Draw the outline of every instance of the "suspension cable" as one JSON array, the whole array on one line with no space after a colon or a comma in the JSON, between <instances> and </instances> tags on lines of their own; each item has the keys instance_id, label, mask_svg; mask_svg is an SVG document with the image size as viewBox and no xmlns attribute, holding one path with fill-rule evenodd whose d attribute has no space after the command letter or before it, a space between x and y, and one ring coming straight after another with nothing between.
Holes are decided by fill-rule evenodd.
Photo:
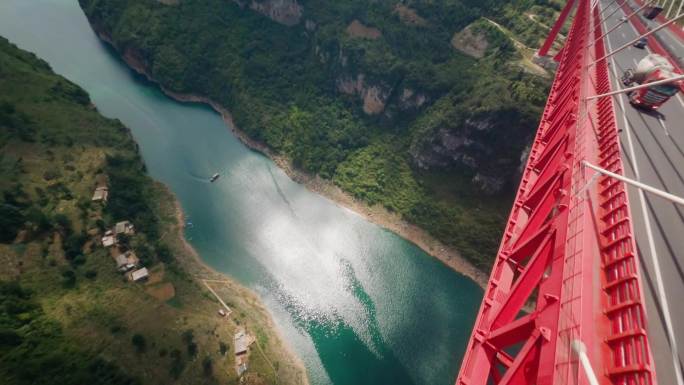
<instances>
[{"instance_id":1,"label":"suspension cable","mask_svg":"<svg viewBox=\"0 0 684 385\"><path fill-rule=\"evenodd\" d=\"M617 24L598 38L593 41L590 45L590 46L601 40L604 37L619 27L624 25L624 24L628 23L629 19L646 7L650 5L653 1L654 0L651 0L647 2L642 6L632 13L624 18L624 21L622 21Z\"/></svg>"},{"instance_id":2,"label":"suspension cable","mask_svg":"<svg viewBox=\"0 0 684 385\"><path fill-rule=\"evenodd\" d=\"M578 340L574 340L570 343L572 348L578 356L582 367L583 368L588 381L590 385L600 385L595 372L592 367L589 359L586 352L586 346L582 341Z\"/></svg>"},{"instance_id":3,"label":"suspension cable","mask_svg":"<svg viewBox=\"0 0 684 385\"><path fill-rule=\"evenodd\" d=\"M684 205L684 198L680 197L637 181L612 172L604 169L592 164L585 160L583 160L582 165L590 168L600 173L605 175L616 179L633 186L651 193L665 199L670 201L675 204Z\"/></svg>"},{"instance_id":4,"label":"suspension cable","mask_svg":"<svg viewBox=\"0 0 684 385\"><path fill-rule=\"evenodd\" d=\"M673 19L644 34L639 36L633 40L614 50L606 54L602 57L589 64L588 66L591 66L613 55L618 52L619 52L628 47L642 38L650 35L664 28L678 20L684 17L684 12Z\"/></svg>"},{"instance_id":5,"label":"suspension cable","mask_svg":"<svg viewBox=\"0 0 684 385\"><path fill-rule=\"evenodd\" d=\"M631 87L619 89L618 90L602 94L590 96L586 97L585 100L591 100L600 98L629 92L657 85L664 84L672 83L680 80L684 80L684 74L682 74L669 78L660 80Z\"/></svg>"}]
</instances>

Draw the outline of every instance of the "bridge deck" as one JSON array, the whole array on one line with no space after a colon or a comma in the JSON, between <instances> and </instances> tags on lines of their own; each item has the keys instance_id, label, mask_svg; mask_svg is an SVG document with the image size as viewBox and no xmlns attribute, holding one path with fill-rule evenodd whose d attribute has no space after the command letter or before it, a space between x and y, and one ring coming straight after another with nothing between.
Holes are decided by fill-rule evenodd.
<instances>
[{"instance_id":1,"label":"bridge deck","mask_svg":"<svg viewBox=\"0 0 684 385\"><path fill-rule=\"evenodd\" d=\"M660 384L682 384L675 371L681 374L684 363L681 356L684 339L684 230L684 209L657 197L642 194L632 187L628 191L638 249L641 256L642 281L649 319L649 338ZM615 108L619 127L623 130L620 137L626 176L630 177L679 196L684 196L684 100L681 93L660 108L661 115L640 112L629 105L626 96L616 98ZM611 74L619 77L626 68L634 68L636 63L649 52L631 47L613 56L611 63ZM633 25L626 25L617 29L608 36L607 49L616 48L636 38L638 34ZM661 39L672 50L684 57L684 47L677 37L665 30ZM625 14L621 8L604 23L604 30L614 26ZM679 360L673 360L673 345L679 348ZM611 0L601 0L601 5L606 8ZM630 2L635 10L638 6L633 0ZM613 77L614 87L620 80ZM668 329L672 330L672 337L668 338Z\"/></svg>"}]
</instances>

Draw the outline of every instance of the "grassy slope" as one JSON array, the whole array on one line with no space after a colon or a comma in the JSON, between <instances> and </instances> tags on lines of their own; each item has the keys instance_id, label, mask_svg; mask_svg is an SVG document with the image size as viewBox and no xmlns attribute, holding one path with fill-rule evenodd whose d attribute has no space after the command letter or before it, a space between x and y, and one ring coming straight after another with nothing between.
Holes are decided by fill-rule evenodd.
<instances>
[{"instance_id":1,"label":"grassy slope","mask_svg":"<svg viewBox=\"0 0 684 385\"><path fill-rule=\"evenodd\" d=\"M194 277L198 275L224 279L199 264L181 242L173 195L147 177L128 131L120 122L103 118L94 110L85 91L54 73L43 61L0 38L0 227L0 376L5 384L39 384L132 383L155 384L237 383L232 352L232 336L239 323L258 336L266 356L252 350L247 384L291 384L306 382L274 332L267 313L253 294L230 282L214 286L235 310L232 321L217 316L218 303ZM138 231L129 243L154 274L148 284L133 284L123 279L108 251L97 243L101 229L123 219L132 219ZM111 199L105 208L89 201L97 180L109 180ZM175 288L175 297L165 302L149 294L170 283ZM145 349L136 349L131 341L136 333L144 337ZM187 331L191 329L197 353L192 354ZM225 356L219 352L220 341L229 345ZM22 287L18 289L3 282L15 282ZM211 360L211 370L205 370L207 360Z\"/></svg>"},{"instance_id":2,"label":"grassy slope","mask_svg":"<svg viewBox=\"0 0 684 385\"><path fill-rule=\"evenodd\" d=\"M530 45L544 33L543 28L524 20L523 12L533 4L546 1L520 0L504 6L500 2L463 0L444 2L418 1L410 3L427 22L424 26L405 25L393 11L396 2L386 0L369 3L361 0L302 0L306 15L318 23L314 32L303 26L285 27L230 1L211 0L202 2L183 1L177 6L165 6L155 1L113 0L79 0L93 27L108 34L120 51L134 53L156 80L172 91L201 94L232 110L238 128L292 160L295 166L333 181L346 191L370 204L380 204L418 225L448 245L453 246L480 268L489 269L512 198L512 185L499 195L485 196L470 182L476 171L513 178L520 154L536 125L545 96L546 82L521 70L513 45L495 27L486 31L494 43L484 59L478 61L454 51L449 44L452 34L485 14L510 28ZM481 120L490 118L497 123L489 132L470 133L475 142L485 143L484 150L474 145L468 155L479 160L479 171L458 165L429 171L417 169L411 159L411 149L426 147L424 142L443 129L459 133L469 119ZM365 117L358 98L341 95L336 88L337 81L344 76L354 77L362 72L370 82L399 90L389 100L387 110L392 116ZM399 110L397 99L402 88L416 89L429 97L429 105L417 110ZM379 29L383 36L376 40L350 38L344 31L354 18Z\"/></svg>"}]
</instances>

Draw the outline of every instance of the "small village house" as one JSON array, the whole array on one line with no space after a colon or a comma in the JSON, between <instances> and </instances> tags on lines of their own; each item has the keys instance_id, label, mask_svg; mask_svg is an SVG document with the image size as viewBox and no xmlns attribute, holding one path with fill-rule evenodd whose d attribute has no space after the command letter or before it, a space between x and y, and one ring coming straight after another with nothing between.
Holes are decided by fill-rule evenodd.
<instances>
[{"instance_id":1,"label":"small village house","mask_svg":"<svg viewBox=\"0 0 684 385\"><path fill-rule=\"evenodd\" d=\"M117 243L116 235L110 230L108 230L108 232L107 230L102 238L102 243L104 247L110 247Z\"/></svg>"},{"instance_id":2,"label":"small village house","mask_svg":"<svg viewBox=\"0 0 684 385\"><path fill-rule=\"evenodd\" d=\"M130 280L134 282L138 282L146 279L149 278L149 273L147 268L143 267L143 268L133 271L129 276Z\"/></svg>"},{"instance_id":3,"label":"small village house","mask_svg":"<svg viewBox=\"0 0 684 385\"><path fill-rule=\"evenodd\" d=\"M238 356L246 353L249 345L249 336L245 333L244 329L239 329L236 333L234 337L234 341L235 355Z\"/></svg>"},{"instance_id":4,"label":"small village house","mask_svg":"<svg viewBox=\"0 0 684 385\"><path fill-rule=\"evenodd\" d=\"M133 224L126 220L126 221L117 222L114 228L114 233L117 235L122 234L129 235L133 235L135 232Z\"/></svg>"},{"instance_id":5,"label":"small village house","mask_svg":"<svg viewBox=\"0 0 684 385\"><path fill-rule=\"evenodd\" d=\"M105 186L100 186L95 189L92 199L92 201L106 203L108 198L108 188Z\"/></svg>"},{"instance_id":6,"label":"small village house","mask_svg":"<svg viewBox=\"0 0 684 385\"><path fill-rule=\"evenodd\" d=\"M234 345L236 360L235 362L236 366L236 371L239 377L247 370L248 362L247 351L249 346L254 340L246 333L244 328L240 327L235 334L234 339Z\"/></svg>"},{"instance_id":7,"label":"small village house","mask_svg":"<svg viewBox=\"0 0 684 385\"><path fill-rule=\"evenodd\" d=\"M126 272L134 268L138 265L139 261L138 257L137 257L133 251L128 251L119 255L115 257L115 259L117 265L117 269L122 272Z\"/></svg>"}]
</instances>

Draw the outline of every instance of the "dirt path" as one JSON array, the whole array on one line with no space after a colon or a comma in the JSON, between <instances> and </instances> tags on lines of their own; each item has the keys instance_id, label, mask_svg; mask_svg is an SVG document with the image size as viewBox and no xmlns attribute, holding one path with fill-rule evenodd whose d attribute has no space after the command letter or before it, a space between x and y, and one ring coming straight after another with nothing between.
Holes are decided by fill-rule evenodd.
<instances>
[{"instance_id":1,"label":"dirt path","mask_svg":"<svg viewBox=\"0 0 684 385\"><path fill-rule=\"evenodd\" d=\"M205 279L200 277L196 277L196 279L200 280L205 286L215 297L227 311L226 317L230 317L232 310L215 291L207 282L213 282L227 284L231 284L231 282L226 280L212 279ZM259 343L258 338L254 338L254 344L256 345L257 349L266 362L273 371L275 380L277 385L279 381L278 380L278 375L277 371L275 367L271 361L265 353Z\"/></svg>"},{"instance_id":2,"label":"dirt path","mask_svg":"<svg viewBox=\"0 0 684 385\"><path fill-rule=\"evenodd\" d=\"M226 310L227 314L225 315L229 317L232 312L232 310L211 287L207 282L209 280L198 278L205 286L215 297ZM225 281L219 281L222 282L227 282Z\"/></svg>"},{"instance_id":3,"label":"dirt path","mask_svg":"<svg viewBox=\"0 0 684 385\"><path fill-rule=\"evenodd\" d=\"M543 77L548 77L549 73L543 68L531 60L532 56L536 53L536 50L529 47L520 41L516 39L510 31L496 22L488 18L484 17L482 18L498 28L503 33L513 42L516 49L522 57L519 64L533 74Z\"/></svg>"}]
</instances>

